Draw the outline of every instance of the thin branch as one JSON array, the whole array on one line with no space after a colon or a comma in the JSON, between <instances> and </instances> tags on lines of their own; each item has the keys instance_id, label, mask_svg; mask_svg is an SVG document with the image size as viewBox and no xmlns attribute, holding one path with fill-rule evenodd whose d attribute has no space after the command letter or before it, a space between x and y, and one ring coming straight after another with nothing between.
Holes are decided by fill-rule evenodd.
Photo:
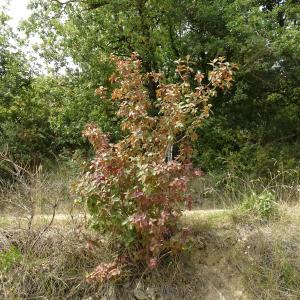
<instances>
[{"instance_id":1,"label":"thin branch","mask_svg":"<svg viewBox=\"0 0 300 300\"><path fill-rule=\"evenodd\" d=\"M19 175L21 172L22 171L28 175L31 175L31 173L23 167L17 164L13 161L7 157L7 153L0 153L0 161L10 163L13 167L15 171L15 173L14 173L10 170L6 170L12 174L10 175Z\"/></svg>"},{"instance_id":2,"label":"thin branch","mask_svg":"<svg viewBox=\"0 0 300 300\"><path fill-rule=\"evenodd\" d=\"M58 0L50 0L57 3L62 7L72 3L82 3L87 5L88 7L87 11L88 10L93 10L102 7L111 3L111 1L103 1L100 3L95 4L91 3L86 2L88 1L80 0L70 0L63 2L62 2Z\"/></svg>"},{"instance_id":3,"label":"thin branch","mask_svg":"<svg viewBox=\"0 0 300 300\"><path fill-rule=\"evenodd\" d=\"M57 3L62 6L72 3L84 2L81 0L70 0L63 2L62 2L58 0L50 0Z\"/></svg>"},{"instance_id":4,"label":"thin branch","mask_svg":"<svg viewBox=\"0 0 300 300\"><path fill-rule=\"evenodd\" d=\"M30 250L32 250L43 235L52 225L54 221L56 213L56 211L58 204L58 199L53 206L53 211L52 216L50 221L39 234L35 240L32 244L30 248Z\"/></svg>"},{"instance_id":5,"label":"thin branch","mask_svg":"<svg viewBox=\"0 0 300 300\"><path fill-rule=\"evenodd\" d=\"M92 4L88 4L90 10L97 9L106 5L110 4L112 2L110 1L103 1L102 3Z\"/></svg>"}]
</instances>

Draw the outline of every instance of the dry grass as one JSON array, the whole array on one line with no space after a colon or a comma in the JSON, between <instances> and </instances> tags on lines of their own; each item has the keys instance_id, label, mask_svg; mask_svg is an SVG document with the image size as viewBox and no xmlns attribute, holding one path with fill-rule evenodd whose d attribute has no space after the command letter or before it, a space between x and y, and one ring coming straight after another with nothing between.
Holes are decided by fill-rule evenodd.
<instances>
[{"instance_id":1,"label":"dry grass","mask_svg":"<svg viewBox=\"0 0 300 300\"><path fill-rule=\"evenodd\" d=\"M257 299L299 299L300 281L300 235L298 231L300 216L294 208L292 215L287 212L275 221L265 223L233 221L231 211L203 212L199 210L184 214L182 221L184 225L190 225L192 232L190 248L177 258L164 260L157 270L150 272L145 268L141 267L132 270L119 282L94 285L88 284L85 280L86 275L102 262L109 261L115 256L112 238L101 238L96 247L87 247L87 240L96 240L100 238L85 229L85 218L60 220L51 226L32 247L34 241L46 224L38 222L34 224L29 236L26 226L18 229L7 226L0 231L6 237L10 244L5 253L18 249L18 253L12 253L6 263L8 267L0 272L0 299L120 299L128 300L139 299L155 300L204 299L228 299L232 300Z\"/></svg>"},{"instance_id":2,"label":"dry grass","mask_svg":"<svg viewBox=\"0 0 300 300\"><path fill-rule=\"evenodd\" d=\"M231 208L242 202L245 196L254 193L260 194L264 192L268 191L274 194L278 203L287 203L290 205L300 203L300 174L298 170L283 170L275 174L271 173L266 177L262 178L253 178L246 175L242 176L238 176L229 172L219 174L209 173L193 182L192 187L194 191L195 206L204 209L218 209Z\"/></svg>"},{"instance_id":3,"label":"dry grass","mask_svg":"<svg viewBox=\"0 0 300 300\"><path fill-rule=\"evenodd\" d=\"M68 170L66 166L61 166L60 168L53 171L45 171L40 167L32 171L24 169L21 167L17 166L15 167L21 169L12 170L13 180L9 181L3 181L0 185L0 206L2 213L6 213L11 215L24 216L31 216L31 215L52 213L53 207L56 203L58 205L61 212L66 211L72 208L73 200L70 191L71 182L74 180L74 176L70 170Z\"/></svg>"},{"instance_id":4,"label":"dry grass","mask_svg":"<svg viewBox=\"0 0 300 300\"><path fill-rule=\"evenodd\" d=\"M22 258L18 258L13 266L1 272L0 289L0 299L81 299L92 295L96 295L100 296L105 294L105 286L95 286L87 284L85 280L86 274L94 268L99 263L108 259L109 250L109 245L103 245L99 248L89 251L86 246L86 241L72 231L52 228L40 239L39 243L36 243L34 248L31 248L33 242L39 231L32 231L30 239L25 231L6 231L5 235L9 237L10 243L19 250ZM7 250L7 253L12 250Z\"/></svg>"},{"instance_id":5,"label":"dry grass","mask_svg":"<svg viewBox=\"0 0 300 300\"><path fill-rule=\"evenodd\" d=\"M215 295L224 281L226 276L216 280L213 286L207 286L207 270L201 268L206 265L209 249L219 249L218 243L226 244L228 242L223 239L222 234L218 235L214 224L213 213L207 213L202 217L203 226L201 227L199 222L193 229L194 238L190 250L179 257L164 261L157 270L152 272L141 266L131 270L120 282L113 284L106 284L90 285L85 280L86 275L102 262L110 261L114 255L112 238L102 239L94 248L87 247L87 243L90 239L94 241L100 238L85 230L85 219L67 219L56 222L39 238L38 243L33 243L48 222L35 222L29 232L25 223L18 228L15 223L13 228L8 224L0 231L10 243L2 253L2 257L10 257L15 255L15 259L6 262L6 268L1 267L1 254L0 258L0 299L107 299L111 300L118 299L131 300L135 296L145 297L146 300L157 299L198 299L199 294ZM218 250L217 261L222 255L223 251ZM231 291L226 290L221 292L231 295ZM14 249L19 249L16 255ZM200 251L193 251L194 247Z\"/></svg>"},{"instance_id":6,"label":"dry grass","mask_svg":"<svg viewBox=\"0 0 300 300\"><path fill-rule=\"evenodd\" d=\"M300 222L300 210L297 208L285 208L283 213L277 221L268 223L263 225L254 223L248 233L245 229L239 242L233 250L233 262L240 271L243 278L243 283L246 288L251 299L281 300L288 299L300 299L300 234L299 230ZM252 225L247 222L248 227Z\"/></svg>"},{"instance_id":7,"label":"dry grass","mask_svg":"<svg viewBox=\"0 0 300 300\"><path fill-rule=\"evenodd\" d=\"M66 168L61 168L59 172L46 173L39 169L27 176L18 178L14 183L6 186L2 184L0 191L1 203L7 214L0 216L0 299L82 299L131 300L135 299L158 300L197 299L212 300L216 299L237 300L254 299L269 300L300 299L300 235L298 231L300 223L300 207L292 205L300 201L300 193L298 177L291 172L278 174L268 180L248 180L230 175L222 179L209 175L194 184L196 202L200 208L220 208L216 210L196 210L184 213L181 223L190 227L192 231L191 243L186 251L178 257L164 260L158 269L150 272L142 266L129 270L121 280L114 283L88 284L84 278L100 263L109 261L116 255L112 237L100 237L86 228L87 220L86 215L73 210L73 200L68 189L74 175ZM266 191L274 194L278 213L275 218L263 219L255 210L241 209L241 204L253 191L259 195ZM92 246L89 241L99 241ZM238 204L237 209L230 209ZM208 204L214 198L213 204Z\"/></svg>"}]
</instances>

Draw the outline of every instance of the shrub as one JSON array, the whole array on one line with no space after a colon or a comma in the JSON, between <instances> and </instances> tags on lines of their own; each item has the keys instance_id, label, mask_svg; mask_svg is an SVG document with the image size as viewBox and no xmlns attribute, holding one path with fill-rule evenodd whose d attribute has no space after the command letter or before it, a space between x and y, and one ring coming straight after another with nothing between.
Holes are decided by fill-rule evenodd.
<instances>
[{"instance_id":1,"label":"shrub","mask_svg":"<svg viewBox=\"0 0 300 300\"><path fill-rule=\"evenodd\" d=\"M249 196L245 197L245 198L242 203L241 208L242 210L250 212L258 217L263 220L268 220L272 217L276 216L278 212L276 204L274 195L269 191L265 191L260 194L258 194L254 192Z\"/></svg>"},{"instance_id":2,"label":"shrub","mask_svg":"<svg viewBox=\"0 0 300 300\"><path fill-rule=\"evenodd\" d=\"M186 203L189 208L191 204L191 197L188 187L189 180L193 177L201 175L201 171L193 168L191 161L193 151L191 144L197 137L196 130L209 115L211 108L208 100L217 94L217 89L231 88L234 65L224 62L224 58L215 59L211 64L213 69L209 74L206 85L204 82L204 75L199 72L195 73L191 67L192 63L189 59L178 61L176 71L180 78L181 83L164 83L163 73L141 74L142 63L134 52L130 58L122 60L112 55L112 59L116 66L116 73L111 76L112 91L100 86L95 92L105 101L109 98L119 104L118 116L121 120L121 128L124 134L123 138L116 144L110 143L108 136L93 124L87 124L84 134L93 145L96 155L89 168L80 181L77 191L93 217L93 227L103 233L112 233L123 254L115 262L100 266L89 276L89 280L109 278L119 275L119 265L130 262L146 262L151 269L157 266L160 255L168 253L176 253L181 250L188 229L179 228L178 221L183 208L182 203ZM153 80L157 86L156 101L150 100L146 85ZM173 146L177 153L174 158Z\"/></svg>"}]
</instances>

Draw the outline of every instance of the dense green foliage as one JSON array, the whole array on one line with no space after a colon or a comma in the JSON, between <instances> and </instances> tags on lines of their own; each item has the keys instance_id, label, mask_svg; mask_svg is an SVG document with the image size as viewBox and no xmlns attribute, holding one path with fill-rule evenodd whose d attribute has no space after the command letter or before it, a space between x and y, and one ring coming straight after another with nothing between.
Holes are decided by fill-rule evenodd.
<instances>
[{"instance_id":1,"label":"dense green foliage","mask_svg":"<svg viewBox=\"0 0 300 300\"><path fill-rule=\"evenodd\" d=\"M189 55L195 60L196 68L206 72L208 62L220 55L239 64L235 89L213 100L214 114L199 130L199 139L195 142L196 154L194 160L206 170L232 168L244 172L265 174L269 169L299 167L300 130L300 5L298 0L216 0L212 1L174 0L85 0L81 1L31 0L32 17L22 24L28 35L38 33L42 40L35 48L52 67L47 76L33 76L21 52L11 49L9 28L5 24L5 14L1 18L0 41L1 45L0 112L1 141L5 141L13 155L34 161L58 155L64 151L85 150L88 146L80 136L85 123L95 121L115 140L119 137L118 120L114 116L115 106L100 102L94 92L98 85L110 86L106 79L112 68L108 58L111 53L127 58L133 50L142 58L144 71L163 71L169 81L174 79L174 60ZM157 85L151 80L146 84L150 98L155 101Z\"/></svg>"}]
</instances>

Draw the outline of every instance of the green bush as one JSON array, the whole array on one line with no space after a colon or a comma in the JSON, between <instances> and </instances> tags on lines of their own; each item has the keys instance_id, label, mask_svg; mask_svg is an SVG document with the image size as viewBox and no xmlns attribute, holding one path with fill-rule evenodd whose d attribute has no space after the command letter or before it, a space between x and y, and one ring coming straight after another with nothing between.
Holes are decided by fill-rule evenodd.
<instances>
[{"instance_id":1,"label":"green bush","mask_svg":"<svg viewBox=\"0 0 300 300\"><path fill-rule=\"evenodd\" d=\"M9 249L0 251L0 271L2 272L6 272L12 269L14 265L14 264L18 263L22 259L22 255L19 249L13 246L9 248Z\"/></svg>"},{"instance_id":2,"label":"green bush","mask_svg":"<svg viewBox=\"0 0 300 300\"><path fill-rule=\"evenodd\" d=\"M276 204L274 195L270 192L269 191L265 191L260 194L253 192L249 195L244 198L242 203L239 209L243 212L248 212L252 215L256 216L263 220L268 220L273 217L277 216L278 212L278 209Z\"/></svg>"}]
</instances>

